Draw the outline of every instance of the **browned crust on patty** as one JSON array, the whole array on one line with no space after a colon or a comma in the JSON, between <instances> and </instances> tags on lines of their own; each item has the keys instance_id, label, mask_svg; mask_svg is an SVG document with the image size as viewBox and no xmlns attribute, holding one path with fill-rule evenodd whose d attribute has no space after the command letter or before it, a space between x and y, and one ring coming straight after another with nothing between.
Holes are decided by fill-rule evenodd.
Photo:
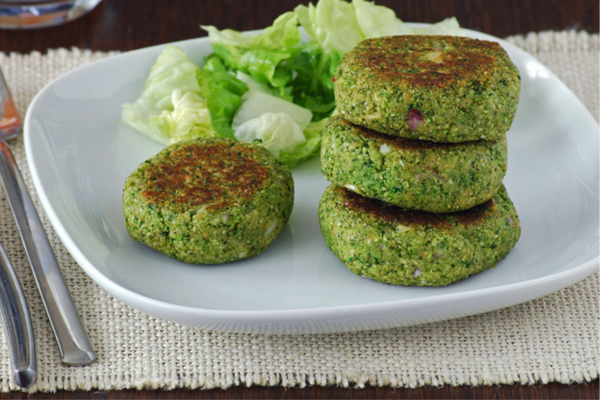
<instances>
[{"instance_id":1,"label":"browned crust on patty","mask_svg":"<svg viewBox=\"0 0 600 400\"><path fill-rule=\"evenodd\" d=\"M362 196L345 188L337 186L333 189L342 195L343 199L342 202L345 207L367 215L377 220L393 222L408 226L431 226L441 230L447 230L452 228L448 218L455 218L458 223L466 227L472 225L482 222L493 211L495 204L493 199L467 210L450 214L440 214L415 210L406 209L401 207L390 205L384 202Z\"/></svg>"},{"instance_id":2,"label":"browned crust on patty","mask_svg":"<svg viewBox=\"0 0 600 400\"><path fill-rule=\"evenodd\" d=\"M416 150L440 149L457 147L465 144L463 143L448 143L436 142L425 140L417 140L383 134L365 127L357 125L343 118L339 118L340 124L350 127L360 136L362 136L368 139L376 139L384 141L388 145L399 149Z\"/></svg>"},{"instance_id":3,"label":"browned crust on patty","mask_svg":"<svg viewBox=\"0 0 600 400\"><path fill-rule=\"evenodd\" d=\"M169 154L169 162L157 163L149 166L144 173L146 180L145 187L141 194L152 204L159 206L166 202L172 202L193 207L204 205L208 205L210 209L216 209L223 208L242 199L250 198L268 179L268 168L255 160L257 150L247 146L233 145L229 143L213 143L205 145L193 144L177 148Z\"/></svg>"},{"instance_id":4,"label":"browned crust on patty","mask_svg":"<svg viewBox=\"0 0 600 400\"><path fill-rule=\"evenodd\" d=\"M462 37L442 36L393 36L384 38L368 39L360 43L354 51L359 61L358 67L369 68L375 78L403 80L415 86L434 86L442 88L450 86L457 80L481 79L483 71L490 73L496 69L504 67L504 62L497 62L506 58L505 52L498 43Z\"/></svg>"}]
</instances>

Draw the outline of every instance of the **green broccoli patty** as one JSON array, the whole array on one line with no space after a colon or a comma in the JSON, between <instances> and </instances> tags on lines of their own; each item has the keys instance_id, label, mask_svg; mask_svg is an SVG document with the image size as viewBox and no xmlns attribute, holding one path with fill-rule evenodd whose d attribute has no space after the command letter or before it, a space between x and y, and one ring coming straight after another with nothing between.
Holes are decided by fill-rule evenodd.
<instances>
[{"instance_id":1,"label":"green broccoli patty","mask_svg":"<svg viewBox=\"0 0 600 400\"><path fill-rule=\"evenodd\" d=\"M335 73L334 91L338 109L344 118L354 123L386 134L414 139L442 142L462 142L482 139L498 140L510 127L517 109L520 90L520 73L499 43L462 37L442 36L419 36L409 35L376 38L363 41L344 56Z\"/></svg>"},{"instance_id":2,"label":"green broccoli patty","mask_svg":"<svg viewBox=\"0 0 600 400\"><path fill-rule=\"evenodd\" d=\"M240 142L231 139L212 138L182 141L166 148L140 165L125 182L123 200L126 228L133 239L180 261L197 264L218 264L251 257L262 252L273 242L287 222L292 210L294 195L294 186L291 173L265 149L257 145Z\"/></svg>"},{"instance_id":3,"label":"green broccoli patty","mask_svg":"<svg viewBox=\"0 0 600 400\"><path fill-rule=\"evenodd\" d=\"M342 187L332 185L326 189L319 206L319 219L325 241L337 257L352 271L360 276L391 284L417 286L443 286L457 282L484 270L494 267L497 262L504 258L515 245L520 235L520 223L515 209L504 188L500 189L492 200L468 210L449 214L437 214L405 209L361 196Z\"/></svg>"},{"instance_id":4,"label":"green broccoli patty","mask_svg":"<svg viewBox=\"0 0 600 400\"><path fill-rule=\"evenodd\" d=\"M323 132L321 152L321 166L324 176L330 181L360 194L406 208L441 213L464 210L491 199L501 185L507 166L507 151L506 138L503 134L498 141L479 141L459 143L439 143L388 136L353 124L339 117L332 117Z\"/></svg>"}]
</instances>

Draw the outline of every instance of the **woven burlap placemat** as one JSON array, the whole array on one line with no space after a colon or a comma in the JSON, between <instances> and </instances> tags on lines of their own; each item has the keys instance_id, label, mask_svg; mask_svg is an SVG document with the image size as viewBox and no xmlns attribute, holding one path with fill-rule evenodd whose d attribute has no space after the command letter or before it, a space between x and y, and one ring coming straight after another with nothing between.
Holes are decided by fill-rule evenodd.
<instances>
[{"instance_id":1,"label":"woven burlap placemat","mask_svg":"<svg viewBox=\"0 0 600 400\"><path fill-rule=\"evenodd\" d=\"M99 288L77 265L52 230L43 212L41 214L66 280L99 358L95 364L84 367L63 366L5 197L0 193L0 238L16 268L31 310L37 347L38 379L30 391L53 391L58 389L197 388L227 387L233 385L277 385L296 386L337 384L345 386L384 385L407 387L450 385L530 384L556 381L566 383L590 381L598 377L599 363L598 273L557 293L516 306L475 316L411 327L345 334L296 335L268 335L223 333L192 328L153 318L118 301ZM599 35L570 32L546 32L522 37L510 37L509 41L535 55L562 79L598 119L599 71ZM60 49L43 54L0 54L0 64L10 85L19 112L23 116L34 95L52 79L73 68L112 54ZM6 337L0 334L0 391L18 390L11 376ZM33 192L21 138L11 143L24 176Z\"/></svg>"}]
</instances>

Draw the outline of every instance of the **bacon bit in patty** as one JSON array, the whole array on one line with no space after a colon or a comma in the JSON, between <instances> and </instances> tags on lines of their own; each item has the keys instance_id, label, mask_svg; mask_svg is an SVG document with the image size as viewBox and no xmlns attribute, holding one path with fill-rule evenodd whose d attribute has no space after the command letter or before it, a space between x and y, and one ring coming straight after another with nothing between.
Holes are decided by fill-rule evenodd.
<instances>
[{"instance_id":1,"label":"bacon bit in patty","mask_svg":"<svg viewBox=\"0 0 600 400\"><path fill-rule=\"evenodd\" d=\"M414 109L410 109L408 112L407 117L409 124L409 130L414 131L423 123L424 119L423 115L419 111Z\"/></svg>"}]
</instances>

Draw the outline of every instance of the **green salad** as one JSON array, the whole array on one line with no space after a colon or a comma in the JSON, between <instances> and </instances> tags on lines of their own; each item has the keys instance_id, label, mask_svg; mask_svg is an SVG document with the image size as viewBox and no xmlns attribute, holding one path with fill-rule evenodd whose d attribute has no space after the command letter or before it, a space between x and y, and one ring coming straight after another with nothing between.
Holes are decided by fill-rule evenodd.
<instances>
[{"instance_id":1,"label":"green salad","mask_svg":"<svg viewBox=\"0 0 600 400\"><path fill-rule=\"evenodd\" d=\"M397 18L393 10L365 0L319 0L317 4L299 5L294 10L283 14L259 34L251 35L228 29L220 30L213 26L201 26L208 33L213 52L206 57L202 66L196 65L183 50L175 46L166 46L150 70L145 87L139 99L123 105L121 121L166 146L184 139L217 136L257 143L265 147L280 161L289 167L319 154L322 130L335 109L333 82L334 73L342 57L362 40L381 36L415 34L460 35L460 26L454 17L424 28L410 27ZM306 33L309 40L301 40L301 27Z\"/></svg>"}]
</instances>

